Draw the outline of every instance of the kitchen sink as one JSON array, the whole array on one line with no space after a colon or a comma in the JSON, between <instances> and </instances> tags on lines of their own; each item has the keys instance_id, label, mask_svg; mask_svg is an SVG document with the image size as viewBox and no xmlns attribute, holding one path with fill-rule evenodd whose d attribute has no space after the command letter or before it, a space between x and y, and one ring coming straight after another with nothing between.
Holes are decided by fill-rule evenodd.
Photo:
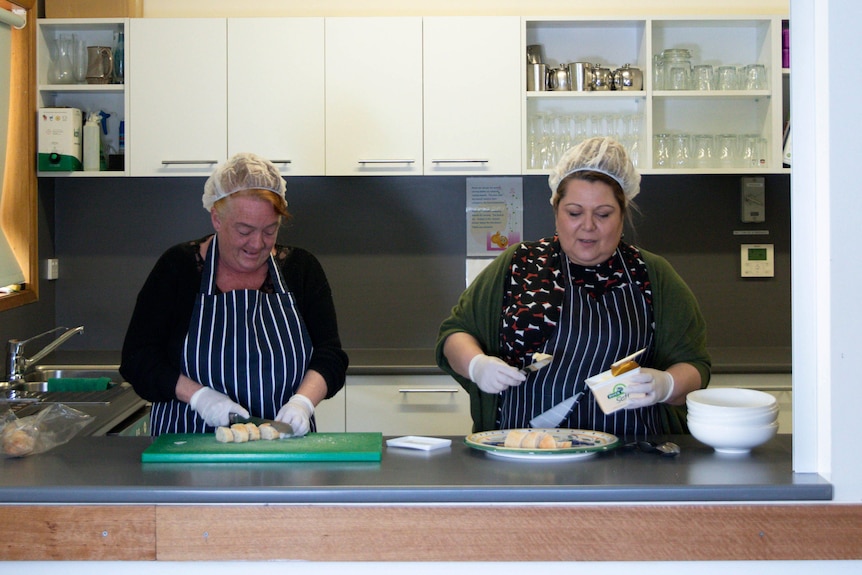
<instances>
[{"instance_id":1,"label":"kitchen sink","mask_svg":"<svg viewBox=\"0 0 862 575\"><path fill-rule=\"evenodd\" d=\"M129 435L146 434L146 430L138 429L144 415L139 411L147 405L134 391L131 385L121 377L118 365L76 365L40 364L26 374L24 382L11 386L5 382L0 382L0 414L6 408L20 418L35 415L50 405L62 403L91 416L93 420L78 433L87 436L107 435L117 429L121 431L130 426L126 423L131 420L138 426L127 433L116 433ZM81 391L49 391L49 380L66 378L73 379L91 379L105 377L110 379L106 389L88 390L86 384Z\"/></svg>"},{"instance_id":2,"label":"kitchen sink","mask_svg":"<svg viewBox=\"0 0 862 575\"><path fill-rule=\"evenodd\" d=\"M27 382L44 382L50 379L57 378L94 378L109 377L113 383L120 383L124 380L119 372L119 366L83 365L68 366L58 365L46 365L44 366L38 366L24 377Z\"/></svg>"},{"instance_id":3,"label":"kitchen sink","mask_svg":"<svg viewBox=\"0 0 862 575\"><path fill-rule=\"evenodd\" d=\"M12 386L7 382L0 382L0 401L23 404L32 403L98 404L108 404L119 394L124 392L129 388L129 384L123 382L117 366L39 366L25 376L25 381ZM57 378L86 379L107 377L111 380L106 389L96 390L77 390L49 391L49 380Z\"/></svg>"}]
</instances>

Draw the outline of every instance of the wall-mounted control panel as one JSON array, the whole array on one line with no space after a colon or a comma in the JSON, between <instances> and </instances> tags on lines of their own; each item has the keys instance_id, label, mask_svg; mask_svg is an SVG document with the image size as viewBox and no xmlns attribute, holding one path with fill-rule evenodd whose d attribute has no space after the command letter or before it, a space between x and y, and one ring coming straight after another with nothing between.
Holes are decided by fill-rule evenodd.
<instances>
[{"instance_id":1,"label":"wall-mounted control panel","mask_svg":"<svg viewBox=\"0 0 862 575\"><path fill-rule=\"evenodd\" d=\"M741 244L741 277L745 278L766 277L774 277L774 244Z\"/></svg>"},{"instance_id":2,"label":"wall-mounted control panel","mask_svg":"<svg viewBox=\"0 0 862 575\"><path fill-rule=\"evenodd\" d=\"M741 221L745 223L759 223L765 221L765 177L743 177L741 185Z\"/></svg>"}]
</instances>

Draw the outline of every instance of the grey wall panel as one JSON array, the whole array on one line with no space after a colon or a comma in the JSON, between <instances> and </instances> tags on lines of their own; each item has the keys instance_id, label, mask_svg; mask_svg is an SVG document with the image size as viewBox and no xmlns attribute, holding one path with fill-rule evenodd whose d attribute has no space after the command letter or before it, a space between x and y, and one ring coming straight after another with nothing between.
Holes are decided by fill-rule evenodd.
<instances>
[{"instance_id":1,"label":"grey wall panel","mask_svg":"<svg viewBox=\"0 0 862 575\"><path fill-rule=\"evenodd\" d=\"M462 177L396 177L288 178L287 194L295 219L281 231L280 241L308 248L320 258L332 284L343 340L348 348L433 347L437 327L464 287L466 179ZM742 225L739 220L739 176L716 176L644 176L634 229L627 229L626 238L669 259L695 291L708 318L710 346L790 346L789 175L767 176L767 223ZM200 201L203 178L69 179L55 181L55 244L62 277L55 283L57 324L86 324L85 337L68 342L68 349L119 349L138 289L160 253L170 245L208 233L212 227ZM531 239L554 233L546 177L524 177L524 238ZM740 243L774 242L776 250L776 277L768 280L742 280L739 276L739 247ZM769 232L764 236L739 236L738 231Z\"/></svg>"}]
</instances>

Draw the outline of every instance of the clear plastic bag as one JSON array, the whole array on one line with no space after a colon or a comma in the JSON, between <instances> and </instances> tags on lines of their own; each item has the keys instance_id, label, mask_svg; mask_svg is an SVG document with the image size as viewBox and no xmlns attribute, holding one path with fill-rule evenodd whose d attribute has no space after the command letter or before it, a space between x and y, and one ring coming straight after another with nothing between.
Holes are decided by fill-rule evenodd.
<instances>
[{"instance_id":1,"label":"clear plastic bag","mask_svg":"<svg viewBox=\"0 0 862 575\"><path fill-rule=\"evenodd\" d=\"M10 411L0 416L0 450L3 456L9 458L22 457L42 453L67 442L92 420L92 416L62 404L52 404L34 415L18 418Z\"/></svg>"}]
</instances>

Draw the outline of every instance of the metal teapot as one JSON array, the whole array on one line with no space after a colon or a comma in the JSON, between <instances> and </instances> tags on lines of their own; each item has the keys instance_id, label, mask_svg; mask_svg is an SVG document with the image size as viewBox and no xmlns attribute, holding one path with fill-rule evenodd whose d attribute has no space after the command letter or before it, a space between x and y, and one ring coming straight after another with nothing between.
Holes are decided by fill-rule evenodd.
<instances>
[{"instance_id":1,"label":"metal teapot","mask_svg":"<svg viewBox=\"0 0 862 575\"><path fill-rule=\"evenodd\" d=\"M624 91L639 91L643 89L643 75L640 69L632 67L628 64L624 64L621 68L616 69L613 73L613 89Z\"/></svg>"},{"instance_id":2,"label":"metal teapot","mask_svg":"<svg viewBox=\"0 0 862 575\"><path fill-rule=\"evenodd\" d=\"M571 86L568 69L566 65L562 65L558 68L551 68L548 72L548 88L553 91L567 91L571 89Z\"/></svg>"},{"instance_id":3,"label":"metal teapot","mask_svg":"<svg viewBox=\"0 0 862 575\"><path fill-rule=\"evenodd\" d=\"M613 86L613 75L610 69L602 67L598 64L594 64L592 67L593 90L600 91L604 91L611 90Z\"/></svg>"}]
</instances>

